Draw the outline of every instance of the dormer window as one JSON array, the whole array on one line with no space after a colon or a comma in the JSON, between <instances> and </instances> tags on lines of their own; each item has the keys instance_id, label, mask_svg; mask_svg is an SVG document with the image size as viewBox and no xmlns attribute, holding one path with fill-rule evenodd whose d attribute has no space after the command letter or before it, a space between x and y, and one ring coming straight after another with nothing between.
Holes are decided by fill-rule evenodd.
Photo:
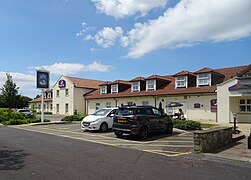
<instances>
[{"instance_id":1,"label":"dormer window","mask_svg":"<svg viewBox=\"0 0 251 180\"><path fill-rule=\"evenodd\" d=\"M156 80L147 80L146 83L146 88L147 92L149 90L156 90Z\"/></svg>"},{"instance_id":2,"label":"dormer window","mask_svg":"<svg viewBox=\"0 0 251 180\"><path fill-rule=\"evenodd\" d=\"M179 76L181 77L176 77L176 88L180 88L184 87L187 88L187 76Z\"/></svg>"},{"instance_id":3,"label":"dormer window","mask_svg":"<svg viewBox=\"0 0 251 180\"><path fill-rule=\"evenodd\" d=\"M114 84L116 85L111 85L111 93L118 93L118 84Z\"/></svg>"},{"instance_id":4,"label":"dormer window","mask_svg":"<svg viewBox=\"0 0 251 180\"><path fill-rule=\"evenodd\" d=\"M100 94L107 94L107 86L100 86Z\"/></svg>"},{"instance_id":5,"label":"dormer window","mask_svg":"<svg viewBox=\"0 0 251 180\"><path fill-rule=\"evenodd\" d=\"M197 77L197 87L200 86L211 86L211 73L204 73L202 74L198 74Z\"/></svg>"},{"instance_id":6,"label":"dormer window","mask_svg":"<svg viewBox=\"0 0 251 180\"><path fill-rule=\"evenodd\" d=\"M132 82L132 92L140 91L140 82Z\"/></svg>"}]
</instances>

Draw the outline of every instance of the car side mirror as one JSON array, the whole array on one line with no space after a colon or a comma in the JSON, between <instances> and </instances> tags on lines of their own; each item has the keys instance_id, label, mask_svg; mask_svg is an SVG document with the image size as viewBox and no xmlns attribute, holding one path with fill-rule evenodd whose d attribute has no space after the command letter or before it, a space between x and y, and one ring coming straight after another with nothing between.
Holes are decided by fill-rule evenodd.
<instances>
[{"instance_id":1,"label":"car side mirror","mask_svg":"<svg viewBox=\"0 0 251 180\"><path fill-rule=\"evenodd\" d=\"M114 114L110 114L109 117L114 117Z\"/></svg>"}]
</instances>

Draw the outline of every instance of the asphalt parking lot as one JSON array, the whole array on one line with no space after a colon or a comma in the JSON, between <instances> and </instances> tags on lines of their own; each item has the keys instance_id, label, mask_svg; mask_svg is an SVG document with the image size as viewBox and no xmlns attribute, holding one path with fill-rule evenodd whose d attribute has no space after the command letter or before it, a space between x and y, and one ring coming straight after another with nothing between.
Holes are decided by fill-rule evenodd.
<instances>
[{"instance_id":1,"label":"asphalt parking lot","mask_svg":"<svg viewBox=\"0 0 251 180\"><path fill-rule=\"evenodd\" d=\"M18 126L11 126L19 129L25 130L53 135L85 141L107 145L122 148L126 148L135 149L151 153L159 154L161 155L174 157L177 156L181 156L189 154L192 152L193 144L193 138L192 133L175 129L173 133L169 135L162 133L156 133L150 134L150 136L147 140L141 141L135 137L127 135L123 136L123 138L116 138L113 132L109 131L105 133L95 132L83 132L80 128L80 123L64 124L37 125L35 126L24 125Z\"/></svg>"}]
</instances>

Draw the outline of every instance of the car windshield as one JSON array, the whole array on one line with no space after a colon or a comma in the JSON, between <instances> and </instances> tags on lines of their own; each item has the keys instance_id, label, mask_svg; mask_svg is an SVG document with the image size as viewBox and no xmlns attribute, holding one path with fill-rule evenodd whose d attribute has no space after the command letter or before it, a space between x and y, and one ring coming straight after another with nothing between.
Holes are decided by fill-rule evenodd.
<instances>
[{"instance_id":1,"label":"car windshield","mask_svg":"<svg viewBox=\"0 0 251 180\"><path fill-rule=\"evenodd\" d=\"M29 110L20 110L17 112L29 112Z\"/></svg>"},{"instance_id":2,"label":"car windshield","mask_svg":"<svg viewBox=\"0 0 251 180\"><path fill-rule=\"evenodd\" d=\"M91 115L103 116L107 114L111 109L101 109L97 110L94 114Z\"/></svg>"}]
</instances>

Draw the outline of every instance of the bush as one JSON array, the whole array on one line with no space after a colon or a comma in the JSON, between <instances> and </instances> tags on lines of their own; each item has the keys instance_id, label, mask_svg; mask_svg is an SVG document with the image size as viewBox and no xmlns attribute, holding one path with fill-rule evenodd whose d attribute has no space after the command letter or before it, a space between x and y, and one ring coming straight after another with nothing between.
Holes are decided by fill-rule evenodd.
<instances>
[{"instance_id":1,"label":"bush","mask_svg":"<svg viewBox=\"0 0 251 180\"><path fill-rule=\"evenodd\" d=\"M202 129L201 124L202 123L190 120L179 120L175 119L177 120L173 120L173 123L174 127L179 129L186 130L200 130Z\"/></svg>"},{"instance_id":2,"label":"bush","mask_svg":"<svg viewBox=\"0 0 251 180\"><path fill-rule=\"evenodd\" d=\"M80 121L87 115L70 115L72 116L67 116L62 119L61 121Z\"/></svg>"}]
</instances>

